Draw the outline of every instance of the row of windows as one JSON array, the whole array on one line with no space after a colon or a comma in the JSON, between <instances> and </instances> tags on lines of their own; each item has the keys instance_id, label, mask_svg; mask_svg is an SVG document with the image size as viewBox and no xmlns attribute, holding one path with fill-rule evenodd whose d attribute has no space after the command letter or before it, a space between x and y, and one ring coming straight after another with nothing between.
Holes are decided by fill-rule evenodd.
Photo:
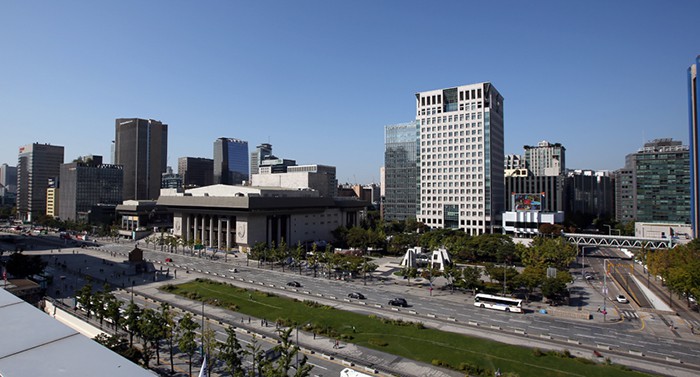
<instances>
[{"instance_id":1,"label":"row of windows","mask_svg":"<svg viewBox=\"0 0 700 377\"><path fill-rule=\"evenodd\" d=\"M483 190L481 189L472 189L465 189L459 189L461 190L455 189L446 189L444 190L440 189L432 190L428 189L428 190L423 189L421 192L423 194L434 194L432 193L439 194L460 194L464 195L465 193L468 194L483 194Z\"/></svg>"},{"instance_id":2,"label":"row of windows","mask_svg":"<svg viewBox=\"0 0 700 377\"><path fill-rule=\"evenodd\" d=\"M474 203L468 204L460 203L460 209L468 209L470 208L475 209L483 209L484 205L481 203ZM442 208L443 203L421 203L421 208ZM449 197L449 201L448 199L442 200L449 202L457 202L461 201L462 202L467 201L462 197L455 197Z\"/></svg>"},{"instance_id":3,"label":"row of windows","mask_svg":"<svg viewBox=\"0 0 700 377\"><path fill-rule=\"evenodd\" d=\"M434 187L479 187L483 186L483 182L473 182L469 181L465 182L466 181L455 182L453 181L445 182L443 186L443 182L427 182L423 181L420 186L423 188Z\"/></svg>"},{"instance_id":4,"label":"row of windows","mask_svg":"<svg viewBox=\"0 0 700 377\"><path fill-rule=\"evenodd\" d=\"M442 139L435 140L421 141L421 146L438 145L459 144L470 143L468 142L475 143L482 143L484 139L480 136L476 137L466 138L462 138L456 139L458 138L442 140Z\"/></svg>"},{"instance_id":5,"label":"row of windows","mask_svg":"<svg viewBox=\"0 0 700 377\"><path fill-rule=\"evenodd\" d=\"M456 175L446 175L442 174L444 175L429 175L421 176L421 179L424 181L432 179L433 180L443 180L451 181L454 179L458 179ZM467 174L465 175L461 175L459 176L461 180L468 179L479 180L483 179L483 175L481 174Z\"/></svg>"},{"instance_id":6,"label":"row of windows","mask_svg":"<svg viewBox=\"0 0 700 377\"><path fill-rule=\"evenodd\" d=\"M465 131L453 132L441 132L429 134L430 133L424 133L421 135L421 139L442 138L448 137L465 136ZM482 129L471 129L471 135L482 135ZM467 137L470 133L467 129L466 133Z\"/></svg>"},{"instance_id":7,"label":"row of windows","mask_svg":"<svg viewBox=\"0 0 700 377\"><path fill-rule=\"evenodd\" d=\"M475 88L477 89L465 90L459 92L459 100L462 101L473 99L482 99L482 88ZM441 104L442 102L442 94L434 94L432 95L421 95L421 106ZM446 99L449 101L449 97ZM451 94L455 94L454 92Z\"/></svg>"},{"instance_id":8,"label":"row of windows","mask_svg":"<svg viewBox=\"0 0 700 377\"><path fill-rule=\"evenodd\" d=\"M431 216L429 215L438 216L442 216L442 211L440 210L421 210L421 215L422 215ZM479 216L479 217L483 216L483 212L477 211L460 211L460 216ZM433 222L429 221L435 219L428 219L430 218L426 219L420 220L421 222L429 224ZM438 219L436 220L440 220L442 219Z\"/></svg>"},{"instance_id":9,"label":"row of windows","mask_svg":"<svg viewBox=\"0 0 700 377\"><path fill-rule=\"evenodd\" d=\"M473 158L474 159L469 160L470 154L469 152L465 153L459 153L427 154L423 156L422 166L429 166L466 165L473 164L482 164L483 162L482 158L477 159ZM471 157L482 157L482 152L480 151L478 152L471 152ZM465 159L461 163L453 160L453 158L460 159L460 160ZM427 160L435 160L437 159L441 159L443 160L431 161ZM447 161L442 161L446 159L450 159Z\"/></svg>"},{"instance_id":10,"label":"row of windows","mask_svg":"<svg viewBox=\"0 0 700 377\"><path fill-rule=\"evenodd\" d=\"M442 117L437 117L427 118L421 119L421 125L436 124L452 122L452 120L448 120L447 115ZM460 114L459 121L470 120L482 119L482 112L466 114ZM455 121L457 121L457 116L455 116Z\"/></svg>"},{"instance_id":11,"label":"row of windows","mask_svg":"<svg viewBox=\"0 0 700 377\"><path fill-rule=\"evenodd\" d=\"M474 150L482 150L482 144L463 144L458 146L445 146L444 148L440 146L436 147L425 148L421 148L421 154L423 155L430 152L447 152L460 150L460 151L473 149ZM476 152L472 152L472 157L476 157ZM478 155L481 156L481 152L478 152ZM424 141L420 143L425 143ZM446 157L441 157L444 158Z\"/></svg>"},{"instance_id":12,"label":"row of windows","mask_svg":"<svg viewBox=\"0 0 700 377\"><path fill-rule=\"evenodd\" d=\"M465 172L465 167L458 168L449 168L441 169L443 168L422 169L421 173L450 173ZM483 172L483 166L474 166L472 167L467 167L466 172ZM455 179L465 179L463 174L459 176L455 175L454 176ZM452 175L449 176L452 177Z\"/></svg>"},{"instance_id":13,"label":"row of windows","mask_svg":"<svg viewBox=\"0 0 700 377\"><path fill-rule=\"evenodd\" d=\"M443 125L433 126L427 126L421 128L421 134L428 133L426 132L445 131L462 129L471 128L481 128L483 122L474 122L470 123L465 123L457 125L458 124L450 124L442 126Z\"/></svg>"},{"instance_id":14,"label":"row of windows","mask_svg":"<svg viewBox=\"0 0 700 377\"><path fill-rule=\"evenodd\" d=\"M473 102L471 103L463 103L459 105L459 111L474 111L482 108L482 102ZM431 108L422 108L418 113L417 111L417 116L421 116L441 114L442 112L442 107L433 107ZM451 108L453 109L448 109L448 111L453 111L457 108ZM463 114L458 117L461 121ZM452 115L449 116L450 121L452 121ZM457 120L457 115L454 115L454 119Z\"/></svg>"}]
</instances>

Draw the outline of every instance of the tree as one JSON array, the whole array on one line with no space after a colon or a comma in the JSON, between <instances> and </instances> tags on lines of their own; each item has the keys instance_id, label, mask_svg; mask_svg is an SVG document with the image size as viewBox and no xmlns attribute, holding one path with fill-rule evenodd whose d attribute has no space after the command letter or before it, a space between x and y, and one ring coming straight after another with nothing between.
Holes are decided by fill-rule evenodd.
<instances>
[{"instance_id":1,"label":"tree","mask_svg":"<svg viewBox=\"0 0 700 377\"><path fill-rule=\"evenodd\" d=\"M244 351L237 338L235 330L232 326L226 328L227 337L225 342L219 345L219 359L223 361L225 365L226 372L232 376L237 377L241 377L245 374L242 367L243 361Z\"/></svg>"},{"instance_id":2,"label":"tree","mask_svg":"<svg viewBox=\"0 0 700 377\"><path fill-rule=\"evenodd\" d=\"M487 274L491 280L496 280L500 284L505 283L510 290L516 284L516 278L519 274L515 268L511 266L504 267L503 265L495 265L491 263L488 263L484 266L486 274Z\"/></svg>"},{"instance_id":3,"label":"tree","mask_svg":"<svg viewBox=\"0 0 700 377\"><path fill-rule=\"evenodd\" d=\"M298 267L298 271L300 276L302 273L302 259L305 259L306 255L306 252L300 241L299 241L294 251L294 258Z\"/></svg>"},{"instance_id":4,"label":"tree","mask_svg":"<svg viewBox=\"0 0 700 377\"><path fill-rule=\"evenodd\" d=\"M133 338L135 333L137 333L141 315L141 310L132 300L125 310L124 315L124 319L122 322L122 327L129 335L129 347L133 347Z\"/></svg>"},{"instance_id":5,"label":"tree","mask_svg":"<svg viewBox=\"0 0 700 377\"><path fill-rule=\"evenodd\" d=\"M526 300L529 301L530 299L530 294L538 287L543 283L546 276L546 271L539 267L528 266L517 277L516 284L522 286L526 288Z\"/></svg>"},{"instance_id":6,"label":"tree","mask_svg":"<svg viewBox=\"0 0 700 377\"><path fill-rule=\"evenodd\" d=\"M567 284L572 281L571 275L566 271L558 271L556 277L552 278L548 277L544 279L541 289L542 289L543 296L553 301L568 296Z\"/></svg>"},{"instance_id":7,"label":"tree","mask_svg":"<svg viewBox=\"0 0 700 377\"><path fill-rule=\"evenodd\" d=\"M401 272L403 276L407 278L407 281L410 286L410 279L418 276L418 271L416 268L412 267L406 267L408 268L404 268Z\"/></svg>"},{"instance_id":8,"label":"tree","mask_svg":"<svg viewBox=\"0 0 700 377\"><path fill-rule=\"evenodd\" d=\"M433 283L436 278L442 275L441 271L439 269L432 267L428 268L426 268L421 271L421 277L429 281L430 287L430 295L432 295Z\"/></svg>"},{"instance_id":9,"label":"tree","mask_svg":"<svg viewBox=\"0 0 700 377\"><path fill-rule=\"evenodd\" d=\"M119 300L110 292L104 296L104 300L106 309L105 315L112 323L114 330L117 330L121 321L121 309L122 301Z\"/></svg>"},{"instance_id":10,"label":"tree","mask_svg":"<svg viewBox=\"0 0 700 377\"><path fill-rule=\"evenodd\" d=\"M6 265L7 272L16 278L25 278L28 276L42 274L48 262L43 261L39 255L33 255L29 256L21 253L14 253L10 255Z\"/></svg>"},{"instance_id":11,"label":"tree","mask_svg":"<svg viewBox=\"0 0 700 377\"><path fill-rule=\"evenodd\" d=\"M189 375L192 375L192 358L197 349L197 345L195 339L195 332L200 326L192 319L192 315L188 312L178 321L179 334L178 341L178 347L180 351L188 355Z\"/></svg>"},{"instance_id":12,"label":"tree","mask_svg":"<svg viewBox=\"0 0 700 377\"><path fill-rule=\"evenodd\" d=\"M263 376L263 368L267 362L264 357L264 352L258 342L257 337L253 335L252 339L246 346L246 353L252 357L253 364L252 371L252 376Z\"/></svg>"},{"instance_id":13,"label":"tree","mask_svg":"<svg viewBox=\"0 0 700 377\"><path fill-rule=\"evenodd\" d=\"M466 266L462 271L462 277L464 282L465 288L474 290L476 288L480 285L481 277L481 270L479 267L471 266Z\"/></svg>"},{"instance_id":14,"label":"tree","mask_svg":"<svg viewBox=\"0 0 700 377\"><path fill-rule=\"evenodd\" d=\"M462 274L462 270L458 267L456 265L452 265L445 268L443 272L443 276L448 280L448 283L450 287L451 292L454 292L455 284L457 280L461 278Z\"/></svg>"},{"instance_id":15,"label":"tree","mask_svg":"<svg viewBox=\"0 0 700 377\"><path fill-rule=\"evenodd\" d=\"M176 335L176 325L175 321L174 314L171 307L168 303L164 302L161 305L160 317L163 328L163 339L165 340L168 347L170 359L171 374L174 373L174 342Z\"/></svg>"},{"instance_id":16,"label":"tree","mask_svg":"<svg viewBox=\"0 0 700 377\"><path fill-rule=\"evenodd\" d=\"M94 300L92 290L92 284L88 282L77 292L76 298L77 302L87 313L87 317L90 318L93 307Z\"/></svg>"},{"instance_id":17,"label":"tree","mask_svg":"<svg viewBox=\"0 0 700 377\"><path fill-rule=\"evenodd\" d=\"M287 329L282 329L278 331L280 338L280 343L274 347L275 351L279 352L280 356L276 359L274 363L269 363L263 367L264 374L268 376L287 376L295 358L299 351L298 346L293 343L291 339L291 332L295 328L291 327ZM309 376L310 372L314 366L307 364L307 356L303 355L302 359L297 366L294 376L303 377Z\"/></svg>"},{"instance_id":18,"label":"tree","mask_svg":"<svg viewBox=\"0 0 700 377\"><path fill-rule=\"evenodd\" d=\"M217 349L218 343L216 339L216 332L207 322L202 332L202 351L204 355L206 355L208 362L207 364L208 368L208 376L211 376L211 371L214 365L214 362L217 357Z\"/></svg>"},{"instance_id":19,"label":"tree","mask_svg":"<svg viewBox=\"0 0 700 377\"><path fill-rule=\"evenodd\" d=\"M576 246L569 244L564 238L553 238L535 237L532 243L529 247L522 248L518 248L522 262L526 266L532 266L540 268L554 267L560 270L566 270L570 264L574 261L578 252Z\"/></svg>"},{"instance_id":20,"label":"tree","mask_svg":"<svg viewBox=\"0 0 700 377\"><path fill-rule=\"evenodd\" d=\"M157 364L160 364L159 357L159 350L157 346L159 342L164 336L163 329L158 313L154 310L150 308L146 308L142 314L138 326L143 344L142 348L144 364L147 369L150 361L155 351L157 359Z\"/></svg>"}]
</instances>

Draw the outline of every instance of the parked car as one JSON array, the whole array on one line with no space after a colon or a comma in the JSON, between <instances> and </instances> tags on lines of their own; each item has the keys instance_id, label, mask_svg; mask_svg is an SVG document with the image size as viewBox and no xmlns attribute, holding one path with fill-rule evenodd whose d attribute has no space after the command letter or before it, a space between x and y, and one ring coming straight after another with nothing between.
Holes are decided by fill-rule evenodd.
<instances>
[{"instance_id":1,"label":"parked car","mask_svg":"<svg viewBox=\"0 0 700 377\"><path fill-rule=\"evenodd\" d=\"M287 283L287 286L296 287L297 287L297 288L302 286L299 282L295 281L291 281Z\"/></svg>"},{"instance_id":2,"label":"parked car","mask_svg":"<svg viewBox=\"0 0 700 377\"><path fill-rule=\"evenodd\" d=\"M616 300L620 303L627 303L629 302L627 298L623 295L617 295Z\"/></svg>"},{"instance_id":3,"label":"parked car","mask_svg":"<svg viewBox=\"0 0 700 377\"><path fill-rule=\"evenodd\" d=\"M237 268L232 268L228 270L229 272L236 273L238 272Z\"/></svg>"},{"instance_id":4,"label":"parked car","mask_svg":"<svg viewBox=\"0 0 700 377\"><path fill-rule=\"evenodd\" d=\"M392 306L396 306L407 307L408 305L407 301L403 298L393 298L387 303Z\"/></svg>"},{"instance_id":5,"label":"parked car","mask_svg":"<svg viewBox=\"0 0 700 377\"><path fill-rule=\"evenodd\" d=\"M587 273L586 275L585 273L585 279L588 280L593 280L594 278L595 277L591 274Z\"/></svg>"},{"instance_id":6,"label":"parked car","mask_svg":"<svg viewBox=\"0 0 700 377\"><path fill-rule=\"evenodd\" d=\"M362 293L356 292L352 292L348 294L348 297L354 299L365 299L365 297Z\"/></svg>"}]
</instances>

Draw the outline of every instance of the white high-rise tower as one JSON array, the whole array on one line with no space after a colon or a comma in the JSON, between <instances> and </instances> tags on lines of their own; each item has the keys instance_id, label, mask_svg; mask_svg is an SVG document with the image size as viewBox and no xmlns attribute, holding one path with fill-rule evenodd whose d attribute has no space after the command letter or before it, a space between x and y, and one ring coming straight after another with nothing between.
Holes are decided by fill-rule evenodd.
<instances>
[{"instance_id":1,"label":"white high-rise tower","mask_svg":"<svg viewBox=\"0 0 700 377\"><path fill-rule=\"evenodd\" d=\"M499 233L501 215L504 210L504 148L503 97L489 82L416 93L416 117L420 125L420 204L418 220L433 228L450 228L461 229L470 234Z\"/></svg>"}]
</instances>

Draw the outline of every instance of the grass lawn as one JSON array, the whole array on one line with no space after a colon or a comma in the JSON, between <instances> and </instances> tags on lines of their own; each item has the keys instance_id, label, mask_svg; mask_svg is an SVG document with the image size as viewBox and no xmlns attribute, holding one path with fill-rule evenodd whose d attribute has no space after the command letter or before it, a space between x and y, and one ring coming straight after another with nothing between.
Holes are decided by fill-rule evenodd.
<instances>
[{"instance_id":1,"label":"grass lawn","mask_svg":"<svg viewBox=\"0 0 700 377\"><path fill-rule=\"evenodd\" d=\"M164 290L197 300L202 300L254 317L261 318L287 326L299 323L307 330L333 338L408 358L446 367L457 370L469 371L470 375L492 376L499 367L504 376L512 375L525 377L566 376L594 377L599 376L641 376L646 375L620 366L593 363L590 359L572 358L563 353L545 352L423 327L421 323L396 320L338 310L310 301L301 301L280 297L269 293L239 288L228 284L199 279L185 284L165 286Z\"/></svg>"}]
</instances>

